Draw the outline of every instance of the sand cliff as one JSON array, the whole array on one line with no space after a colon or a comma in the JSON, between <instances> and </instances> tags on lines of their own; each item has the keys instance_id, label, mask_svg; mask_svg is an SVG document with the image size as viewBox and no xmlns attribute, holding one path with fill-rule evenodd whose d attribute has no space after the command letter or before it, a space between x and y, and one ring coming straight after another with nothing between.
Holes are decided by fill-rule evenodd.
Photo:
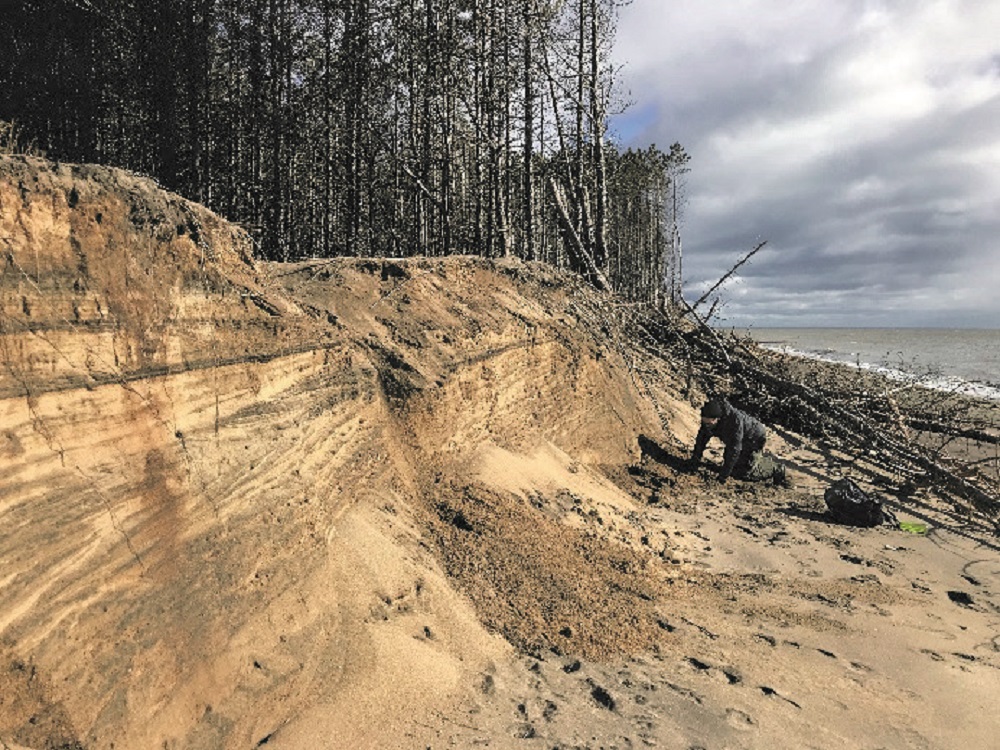
<instances>
[{"instance_id":1,"label":"sand cliff","mask_svg":"<svg viewBox=\"0 0 1000 750\"><path fill-rule=\"evenodd\" d=\"M0 746L41 748L812 747L989 747L997 729L991 706L1000 684L1000 557L996 538L927 493L906 510L932 527L928 536L837 527L822 515L822 489L831 477L865 468L784 432L771 443L791 463L796 488L718 485L678 470L696 425L697 392L686 393L672 363L643 357L601 311L614 301L543 265L466 258L258 263L243 231L141 177L115 170L4 156L0 160L0 691Z\"/></svg>"}]
</instances>

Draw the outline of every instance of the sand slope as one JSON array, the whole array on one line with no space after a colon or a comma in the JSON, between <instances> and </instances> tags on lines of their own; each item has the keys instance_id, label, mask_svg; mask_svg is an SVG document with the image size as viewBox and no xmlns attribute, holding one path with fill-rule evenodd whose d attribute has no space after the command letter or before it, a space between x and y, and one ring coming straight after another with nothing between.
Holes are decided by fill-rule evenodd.
<instances>
[{"instance_id":1,"label":"sand slope","mask_svg":"<svg viewBox=\"0 0 1000 750\"><path fill-rule=\"evenodd\" d=\"M717 483L677 471L696 425L698 393L684 394L672 362L644 359L602 311L614 302L541 265L465 258L255 264L241 231L142 178L112 170L6 157L0 160L0 466L0 747L171 748L521 748L994 747L997 725L992 703L1000 688L1000 557L996 538L925 491L899 514L931 525L927 536L839 527L823 516L822 490L834 475L873 480L874 470L785 433L774 444L793 466L794 490Z\"/></svg>"}]
</instances>

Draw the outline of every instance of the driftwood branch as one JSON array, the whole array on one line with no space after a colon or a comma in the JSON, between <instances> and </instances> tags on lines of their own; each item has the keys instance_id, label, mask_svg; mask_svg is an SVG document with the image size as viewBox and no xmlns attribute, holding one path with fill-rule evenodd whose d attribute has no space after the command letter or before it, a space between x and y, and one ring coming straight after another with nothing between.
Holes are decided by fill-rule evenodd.
<instances>
[{"instance_id":1,"label":"driftwood branch","mask_svg":"<svg viewBox=\"0 0 1000 750\"><path fill-rule=\"evenodd\" d=\"M694 307L682 299L682 303L698 324L701 330L707 333L715 341L718 346L717 352L721 355L728 365L731 365L732 360L728 352L728 348L721 340L717 332L704 320L699 317Z\"/></svg>"},{"instance_id":2,"label":"driftwood branch","mask_svg":"<svg viewBox=\"0 0 1000 750\"><path fill-rule=\"evenodd\" d=\"M702 304L743 265L752 257L765 246L767 241L766 240L761 242L742 258L690 307L691 310L695 310Z\"/></svg>"},{"instance_id":3,"label":"driftwood branch","mask_svg":"<svg viewBox=\"0 0 1000 750\"><path fill-rule=\"evenodd\" d=\"M918 417L910 416L906 418L907 425L913 429L967 439L986 444L1000 445L1000 435L995 435L974 427L963 427L959 425L953 425L936 420Z\"/></svg>"},{"instance_id":4,"label":"driftwood branch","mask_svg":"<svg viewBox=\"0 0 1000 750\"><path fill-rule=\"evenodd\" d=\"M747 368L749 375L778 395L795 395L812 405L816 411L835 420L841 428L842 435L855 445L878 449L890 457L898 468L915 467L927 473L931 480L940 484L956 494L971 501L982 511L997 513L997 498L973 482L961 476L924 448L906 440L893 437L879 426L869 421L858 412L838 406L822 394L802 384L790 382L752 365Z\"/></svg>"},{"instance_id":5,"label":"driftwood branch","mask_svg":"<svg viewBox=\"0 0 1000 750\"><path fill-rule=\"evenodd\" d=\"M779 425L803 435L828 442L849 453L855 453L909 481L924 482L953 497L969 503L1000 527L1000 503L998 482L980 471L981 461L960 461L922 444L909 434L909 430L955 435L996 446L1000 439L981 424L974 428L926 418L918 406L899 402L887 391L853 389L849 383L807 385L786 371L788 359L759 349L754 343L732 337L732 342L707 324L690 305L684 305L694 320L680 325L652 307L645 316L632 311L629 328L634 332L631 339L654 356L674 363L689 361L703 386L713 390L722 382L735 400L769 424Z\"/></svg>"}]
</instances>

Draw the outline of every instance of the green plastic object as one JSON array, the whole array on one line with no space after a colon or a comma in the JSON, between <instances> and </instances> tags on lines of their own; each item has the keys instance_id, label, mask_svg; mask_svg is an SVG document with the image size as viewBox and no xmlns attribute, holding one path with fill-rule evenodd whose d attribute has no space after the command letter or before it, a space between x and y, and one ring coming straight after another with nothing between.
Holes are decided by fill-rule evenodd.
<instances>
[{"instance_id":1,"label":"green plastic object","mask_svg":"<svg viewBox=\"0 0 1000 750\"><path fill-rule=\"evenodd\" d=\"M904 531L914 534L923 535L927 533L927 526L921 523L907 522L899 522L899 528Z\"/></svg>"}]
</instances>

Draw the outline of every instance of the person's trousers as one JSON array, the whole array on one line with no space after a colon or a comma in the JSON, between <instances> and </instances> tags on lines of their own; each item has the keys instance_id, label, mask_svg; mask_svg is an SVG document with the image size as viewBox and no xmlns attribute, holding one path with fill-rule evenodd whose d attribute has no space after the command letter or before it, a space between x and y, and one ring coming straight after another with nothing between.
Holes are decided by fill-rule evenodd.
<instances>
[{"instance_id":1,"label":"person's trousers","mask_svg":"<svg viewBox=\"0 0 1000 750\"><path fill-rule=\"evenodd\" d=\"M766 436L761 436L755 439L744 442L740 455L737 460L732 473L734 477L738 479L745 477L754 459L755 454L759 453L763 450L766 440Z\"/></svg>"}]
</instances>

